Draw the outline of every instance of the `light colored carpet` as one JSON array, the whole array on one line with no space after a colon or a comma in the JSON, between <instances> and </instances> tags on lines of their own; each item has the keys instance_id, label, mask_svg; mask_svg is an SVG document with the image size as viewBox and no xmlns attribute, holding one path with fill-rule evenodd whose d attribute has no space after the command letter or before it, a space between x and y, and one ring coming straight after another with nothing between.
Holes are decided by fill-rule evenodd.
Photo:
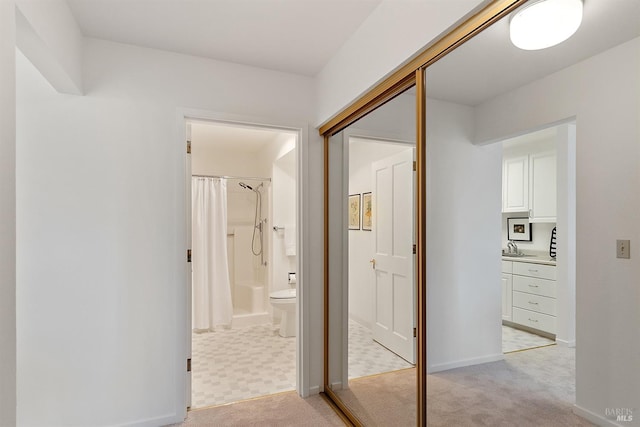
<instances>
[{"instance_id":1,"label":"light colored carpet","mask_svg":"<svg viewBox=\"0 0 640 427\"><path fill-rule=\"evenodd\" d=\"M416 368L409 368L398 371L354 379L349 381L349 389L337 391L337 394L346 406L350 408L362 423L366 426L415 426L417 414L416 409L417 395Z\"/></svg>"},{"instance_id":2,"label":"light colored carpet","mask_svg":"<svg viewBox=\"0 0 640 427\"><path fill-rule=\"evenodd\" d=\"M536 426L592 426L589 422L573 414L572 409L575 398L575 350L558 346L551 346L505 355L505 360L446 371L429 375L427 386L427 424L434 427L445 426ZM366 426L415 426L416 403L415 369L409 369L350 381L350 389L339 392L340 397L356 414Z\"/></svg>"},{"instance_id":3,"label":"light colored carpet","mask_svg":"<svg viewBox=\"0 0 640 427\"><path fill-rule=\"evenodd\" d=\"M200 426L232 427L241 426L295 427L300 426L344 426L343 422L328 404L318 394L305 399L300 398L296 392L286 392L277 394L210 408L205 408L189 411L187 418L184 423L172 425L175 427Z\"/></svg>"}]
</instances>

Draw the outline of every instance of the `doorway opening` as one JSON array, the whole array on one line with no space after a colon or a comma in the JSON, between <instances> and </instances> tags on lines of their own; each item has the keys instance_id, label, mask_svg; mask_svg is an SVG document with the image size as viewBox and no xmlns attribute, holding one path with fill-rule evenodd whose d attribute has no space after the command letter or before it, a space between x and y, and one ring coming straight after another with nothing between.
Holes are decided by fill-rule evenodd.
<instances>
[{"instance_id":1,"label":"doorway opening","mask_svg":"<svg viewBox=\"0 0 640 427\"><path fill-rule=\"evenodd\" d=\"M572 121L521 135L501 142L503 151L502 170L502 349L504 354L558 344L575 346L575 133L575 122Z\"/></svg>"},{"instance_id":2,"label":"doorway opening","mask_svg":"<svg viewBox=\"0 0 640 427\"><path fill-rule=\"evenodd\" d=\"M187 159L191 191L188 205L192 253L191 302L191 385L188 391L192 409L213 406L296 389L297 332L298 238L297 180L298 174L297 154L299 135L296 131L224 122L188 119L186 123L190 149Z\"/></svg>"}]
</instances>

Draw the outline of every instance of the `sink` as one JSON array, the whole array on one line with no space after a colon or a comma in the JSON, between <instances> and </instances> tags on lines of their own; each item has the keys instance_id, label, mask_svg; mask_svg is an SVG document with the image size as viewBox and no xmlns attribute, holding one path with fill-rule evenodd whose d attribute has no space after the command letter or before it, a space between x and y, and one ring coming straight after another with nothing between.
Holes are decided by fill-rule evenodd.
<instances>
[{"instance_id":1,"label":"sink","mask_svg":"<svg viewBox=\"0 0 640 427\"><path fill-rule=\"evenodd\" d=\"M505 257L512 257L516 258L527 257L533 257L536 255L531 255L523 253L524 252L512 253L506 252L503 250L502 252L502 256Z\"/></svg>"}]
</instances>

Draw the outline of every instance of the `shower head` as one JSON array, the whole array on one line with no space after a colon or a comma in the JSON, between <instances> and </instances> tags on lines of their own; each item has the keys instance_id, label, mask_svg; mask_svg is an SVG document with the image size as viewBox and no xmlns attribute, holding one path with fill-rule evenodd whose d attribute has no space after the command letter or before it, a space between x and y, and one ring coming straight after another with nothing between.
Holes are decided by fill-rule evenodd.
<instances>
[{"instance_id":1,"label":"shower head","mask_svg":"<svg viewBox=\"0 0 640 427\"><path fill-rule=\"evenodd\" d=\"M254 189L250 186L243 182L240 182L239 185L243 188L248 189L252 191L254 191Z\"/></svg>"}]
</instances>

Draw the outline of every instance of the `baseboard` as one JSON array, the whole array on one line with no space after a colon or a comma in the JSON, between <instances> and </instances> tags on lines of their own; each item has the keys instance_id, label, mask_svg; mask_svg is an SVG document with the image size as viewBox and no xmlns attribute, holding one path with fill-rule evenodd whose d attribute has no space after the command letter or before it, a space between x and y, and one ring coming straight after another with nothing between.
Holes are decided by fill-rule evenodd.
<instances>
[{"instance_id":1,"label":"baseboard","mask_svg":"<svg viewBox=\"0 0 640 427\"><path fill-rule=\"evenodd\" d=\"M575 348L576 344L575 340L568 341L559 339L556 339L556 343L560 346L562 347Z\"/></svg>"},{"instance_id":2,"label":"baseboard","mask_svg":"<svg viewBox=\"0 0 640 427\"><path fill-rule=\"evenodd\" d=\"M371 322L363 319L358 316L354 315L351 313L349 313L349 318L360 325L361 326L367 329L371 330Z\"/></svg>"},{"instance_id":3,"label":"baseboard","mask_svg":"<svg viewBox=\"0 0 640 427\"><path fill-rule=\"evenodd\" d=\"M469 366L492 362L499 361L504 359L504 353L499 353L497 354L489 355L480 357L460 360L452 362L445 363L432 365L427 368L427 372L428 374L447 370L456 368Z\"/></svg>"},{"instance_id":4,"label":"baseboard","mask_svg":"<svg viewBox=\"0 0 640 427\"><path fill-rule=\"evenodd\" d=\"M313 386L309 388L309 395L315 395L319 394L321 390L320 391L320 386Z\"/></svg>"},{"instance_id":5,"label":"baseboard","mask_svg":"<svg viewBox=\"0 0 640 427\"><path fill-rule=\"evenodd\" d=\"M599 426L604 427L620 427L620 424L615 423L614 421L601 416L581 407L576 404L573 408L573 413Z\"/></svg>"},{"instance_id":6,"label":"baseboard","mask_svg":"<svg viewBox=\"0 0 640 427\"><path fill-rule=\"evenodd\" d=\"M335 391L337 390L341 390L343 389L343 385L342 382L335 382L330 385L331 389L331 390Z\"/></svg>"},{"instance_id":7,"label":"baseboard","mask_svg":"<svg viewBox=\"0 0 640 427\"><path fill-rule=\"evenodd\" d=\"M116 426L123 427L149 427L162 426L169 425L177 423L182 423L184 420L182 415L172 414L168 415L167 415L139 420L118 424Z\"/></svg>"}]
</instances>

